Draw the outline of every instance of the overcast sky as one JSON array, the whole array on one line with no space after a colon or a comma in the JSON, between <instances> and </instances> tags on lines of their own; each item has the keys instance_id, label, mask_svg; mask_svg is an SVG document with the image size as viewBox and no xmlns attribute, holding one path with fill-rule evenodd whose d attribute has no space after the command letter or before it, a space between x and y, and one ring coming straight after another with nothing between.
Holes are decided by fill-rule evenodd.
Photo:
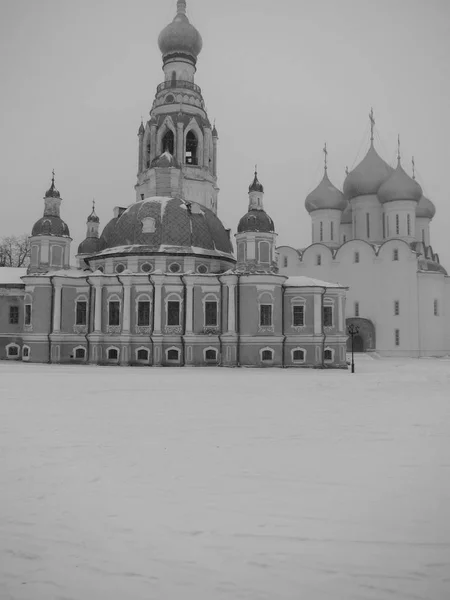
<instances>
[{"instance_id":1,"label":"overcast sky","mask_svg":"<svg viewBox=\"0 0 450 600\"><path fill-rule=\"evenodd\" d=\"M412 154L416 157L417 179L438 209L431 230L432 246L450 272L450 246L448 228L450 221L449 159L450 117L450 4L449 0L230 0L223 1L187 0L189 20L200 30L204 44L199 58L196 81L202 88L210 119L216 119L219 136L219 217L235 233L238 220L247 211L247 192L256 162L265 191L265 208L275 221L279 244L306 247L310 242L310 219L304 208L305 195L322 179L324 141L328 142L330 179L341 189L347 164L351 169L362 158L369 145L369 110L373 105L376 121L376 148L384 159L395 166L397 133L401 135L403 165L409 173ZM176 0L3 0L0 27L0 187L3 199L0 235L28 232L43 212L43 194L49 186L53 167L62 197L62 217L69 225L75 248L84 237L93 196L102 226L111 218L114 205L126 206L134 201L137 164L137 132L142 114L147 120L158 82L163 81L162 64L157 42L159 32L175 15Z\"/></svg>"}]
</instances>

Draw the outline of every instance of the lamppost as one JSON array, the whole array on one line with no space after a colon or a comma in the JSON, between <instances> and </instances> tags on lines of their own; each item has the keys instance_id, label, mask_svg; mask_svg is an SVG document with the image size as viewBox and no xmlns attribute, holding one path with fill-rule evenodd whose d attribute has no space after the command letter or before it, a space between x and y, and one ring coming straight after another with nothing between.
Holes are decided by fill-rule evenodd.
<instances>
[{"instance_id":1,"label":"lamppost","mask_svg":"<svg viewBox=\"0 0 450 600\"><path fill-rule=\"evenodd\" d=\"M359 334L359 326L353 324L353 323L348 326L348 333L351 337L351 348L352 356L351 369L351 373L355 373L354 364L354 336Z\"/></svg>"}]
</instances>

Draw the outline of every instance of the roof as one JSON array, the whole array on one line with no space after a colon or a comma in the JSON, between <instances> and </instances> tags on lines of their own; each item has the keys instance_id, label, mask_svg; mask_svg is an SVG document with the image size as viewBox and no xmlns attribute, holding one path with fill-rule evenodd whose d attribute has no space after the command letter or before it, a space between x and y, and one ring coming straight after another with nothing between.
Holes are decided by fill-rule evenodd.
<instances>
[{"instance_id":1,"label":"roof","mask_svg":"<svg viewBox=\"0 0 450 600\"><path fill-rule=\"evenodd\" d=\"M0 267L0 285L16 285L20 284L24 285L24 282L20 279L27 274L27 268L2 267Z\"/></svg>"},{"instance_id":2,"label":"roof","mask_svg":"<svg viewBox=\"0 0 450 600\"><path fill-rule=\"evenodd\" d=\"M316 279L306 276L291 276L282 284L286 287L318 287L335 288L348 289L348 286L345 286L338 283L331 283Z\"/></svg>"}]
</instances>

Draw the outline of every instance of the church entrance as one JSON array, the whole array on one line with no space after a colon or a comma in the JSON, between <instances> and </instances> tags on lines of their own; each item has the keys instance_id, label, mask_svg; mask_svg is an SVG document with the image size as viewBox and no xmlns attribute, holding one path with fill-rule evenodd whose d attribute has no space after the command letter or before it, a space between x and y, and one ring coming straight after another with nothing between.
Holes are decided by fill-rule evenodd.
<instances>
[{"instance_id":1,"label":"church entrance","mask_svg":"<svg viewBox=\"0 0 450 600\"><path fill-rule=\"evenodd\" d=\"M352 324L360 329L359 330L358 334L354 336L354 352L360 353L375 350L376 346L375 328L373 322L367 319L353 317L346 319L346 325L347 329ZM351 336L348 336L347 343L347 352L351 352Z\"/></svg>"}]
</instances>

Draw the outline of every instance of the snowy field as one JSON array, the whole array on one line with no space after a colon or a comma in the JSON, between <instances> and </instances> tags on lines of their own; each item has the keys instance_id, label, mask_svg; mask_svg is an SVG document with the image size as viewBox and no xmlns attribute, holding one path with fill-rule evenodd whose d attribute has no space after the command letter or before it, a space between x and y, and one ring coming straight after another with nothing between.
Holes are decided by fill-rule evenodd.
<instances>
[{"instance_id":1,"label":"snowy field","mask_svg":"<svg viewBox=\"0 0 450 600\"><path fill-rule=\"evenodd\" d=\"M355 376L346 371L111 368L0 363L0 600L396 600L407 599L446 600L450 599L450 360L375 360L360 356Z\"/></svg>"}]
</instances>

